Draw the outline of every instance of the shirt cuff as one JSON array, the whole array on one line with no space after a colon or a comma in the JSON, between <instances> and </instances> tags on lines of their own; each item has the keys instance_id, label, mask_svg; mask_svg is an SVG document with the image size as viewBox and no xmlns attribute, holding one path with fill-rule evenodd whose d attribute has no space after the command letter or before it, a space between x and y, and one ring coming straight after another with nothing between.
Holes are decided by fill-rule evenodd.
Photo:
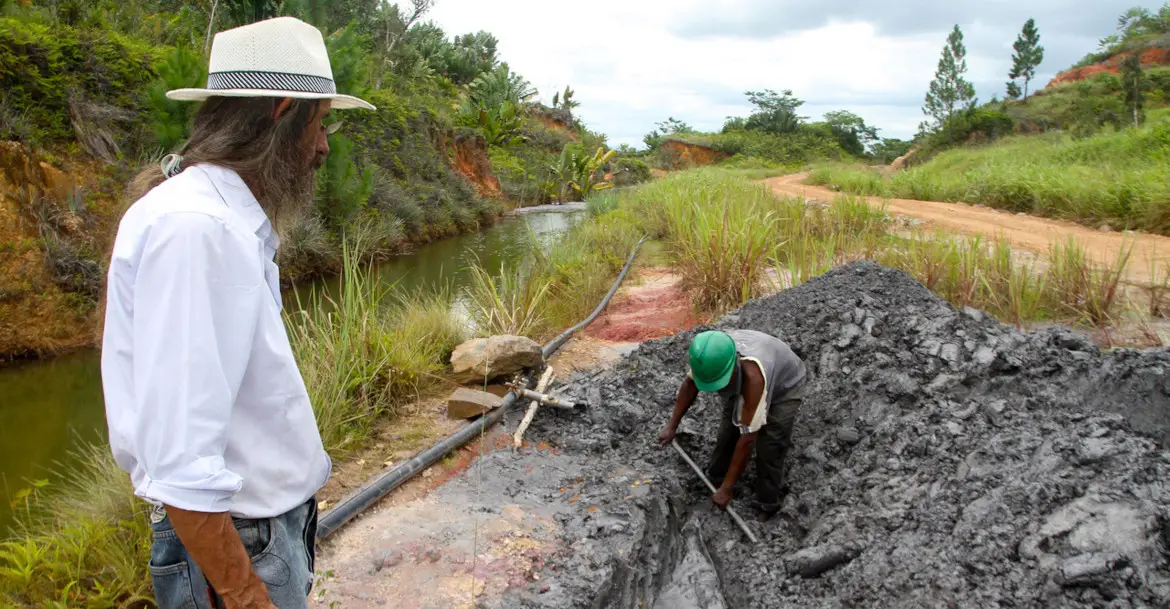
<instances>
[{"instance_id":1,"label":"shirt cuff","mask_svg":"<svg viewBox=\"0 0 1170 609\"><path fill-rule=\"evenodd\" d=\"M231 498L242 489L242 478L233 472L221 468L213 473L207 473L206 463L196 463L164 479L154 479L147 475L135 491L138 496L185 510L210 513L225 512L230 511Z\"/></svg>"}]
</instances>

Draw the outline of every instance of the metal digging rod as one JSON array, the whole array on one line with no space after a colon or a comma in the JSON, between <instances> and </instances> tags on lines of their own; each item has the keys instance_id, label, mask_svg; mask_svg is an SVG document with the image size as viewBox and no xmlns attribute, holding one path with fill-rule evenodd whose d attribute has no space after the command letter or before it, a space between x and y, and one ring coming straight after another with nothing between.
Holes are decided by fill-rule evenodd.
<instances>
[{"instance_id":1,"label":"metal digging rod","mask_svg":"<svg viewBox=\"0 0 1170 609\"><path fill-rule=\"evenodd\" d=\"M672 439L670 444L706 485L713 494L718 491L699 467L680 446L677 441ZM758 543L758 539L749 528L746 523L729 504L725 510L746 535L752 543Z\"/></svg>"}]
</instances>

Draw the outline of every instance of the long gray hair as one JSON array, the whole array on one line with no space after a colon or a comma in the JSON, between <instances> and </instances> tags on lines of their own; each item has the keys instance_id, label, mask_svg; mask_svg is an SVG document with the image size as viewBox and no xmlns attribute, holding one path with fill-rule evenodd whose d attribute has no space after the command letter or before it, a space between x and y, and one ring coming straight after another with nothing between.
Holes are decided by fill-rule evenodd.
<instances>
[{"instance_id":1,"label":"long gray hair","mask_svg":"<svg viewBox=\"0 0 1170 609\"><path fill-rule=\"evenodd\" d=\"M284 211L296 211L311 200L315 185L315 151L306 150L305 137L321 102L317 100L293 100L284 114L278 119L272 119L280 100L276 98L237 98L213 97L204 102L194 118L191 136L179 152L181 167L189 167L199 163L210 163L236 171L257 197L270 219L275 225ZM123 207L128 207L168 177L159 163L152 163L135 177L127 187ZM104 330L103 323L107 300L104 288L96 316L95 338L100 342ZM113 253L107 250L107 263Z\"/></svg>"},{"instance_id":2,"label":"long gray hair","mask_svg":"<svg viewBox=\"0 0 1170 609\"><path fill-rule=\"evenodd\" d=\"M272 97L252 98L213 97L203 102L194 119L190 137L178 153L182 169L200 163L214 164L236 171L252 190L274 224L283 211L308 203L314 191L315 182L314 151L305 149L305 137L321 101L294 99L280 118L274 120L273 115L281 99ZM167 178L159 164L152 164L133 179L126 192L126 203L131 204Z\"/></svg>"}]
</instances>

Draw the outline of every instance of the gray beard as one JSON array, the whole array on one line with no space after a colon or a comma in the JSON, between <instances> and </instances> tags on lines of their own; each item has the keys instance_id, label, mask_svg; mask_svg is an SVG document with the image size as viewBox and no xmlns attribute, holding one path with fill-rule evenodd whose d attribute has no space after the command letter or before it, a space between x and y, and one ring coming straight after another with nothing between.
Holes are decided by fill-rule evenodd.
<instances>
[{"instance_id":1,"label":"gray beard","mask_svg":"<svg viewBox=\"0 0 1170 609\"><path fill-rule=\"evenodd\" d=\"M259 176L261 183L257 185L263 193L262 205L274 225L282 223L286 217L294 217L308 212L312 204L317 184L317 171L311 163L306 165L302 159L285 158L276 160L272 169L267 176Z\"/></svg>"}]
</instances>

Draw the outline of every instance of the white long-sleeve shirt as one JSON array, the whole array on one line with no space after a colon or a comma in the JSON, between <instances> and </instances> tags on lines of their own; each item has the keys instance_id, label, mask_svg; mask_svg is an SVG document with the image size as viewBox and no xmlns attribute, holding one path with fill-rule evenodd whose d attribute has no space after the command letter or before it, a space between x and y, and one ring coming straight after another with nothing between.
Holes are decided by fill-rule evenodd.
<instances>
[{"instance_id":1,"label":"white long-sleeve shirt","mask_svg":"<svg viewBox=\"0 0 1170 609\"><path fill-rule=\"evenodd\" d=\"M206 512L229 512L236 517L261 518L281 515L312 497L325 483L332 467L322 444L308 396L282 321L278 269L273 258L279 243L268 218L243 180L234 171L211 165L195 165L159 185L129 208L119 226L110 267L101 365L110 443L116 462L131 475L136 494L153 503Z\"/></svg>"}]
</instances>

